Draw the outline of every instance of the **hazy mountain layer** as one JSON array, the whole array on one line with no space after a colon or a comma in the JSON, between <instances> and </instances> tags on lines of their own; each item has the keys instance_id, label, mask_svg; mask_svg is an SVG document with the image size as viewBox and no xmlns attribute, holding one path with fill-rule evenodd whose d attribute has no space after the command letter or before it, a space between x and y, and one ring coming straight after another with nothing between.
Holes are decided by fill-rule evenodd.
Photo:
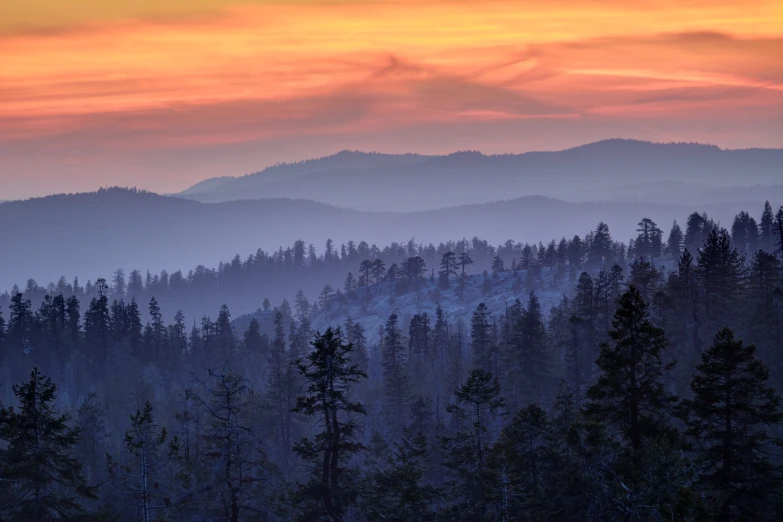
<instances>
[{"instance_id":1,"label":"hazy mountain layer","mask_svg":"<svg viewBox=\"0 0 783 522\"><path fill-rule=\"evenodd\" d=\"M486 156L476 152L462 152L441 156L371 154L345 151L329 157L293 164L270 167L258 173L237 178L225 177L206 180L181 193L182 197L207 202L273 197L304 198L346 208L366 210L415 211L534 195L542 195L572 201L616 201L696 205L735 201L751 201L783 194L780 174L783 163L783 149L722 150L714 146L695 144L657 144L628 140L608 140L558 152L534 152L516 155Z\"/></svg>"},{"instance_id":2,"label":"hazy mountain layer","mask_svg":"<svg viewBox=\"0 0 783 522\"><path fill-rule=\"evenodd\" d=\"M291 245L297 238L316 245L319 253L328 237L339 243L364 240L382 246L392 241L405 242L412 238L425 243L478 236L495 244L511 239L530 243L587 233L600 221L606 222L615 238L626 241L635 235L635 224L643 217L653 218L666 233L675 218L681 222L697 207L728 227L738 210L746 209L754 215L760 214L763 200L751 205L736 203L700 207L621 203L570 203L542 197L529 197L500 202L413 213L359 212L303 200L273 199L210 204L120 189L111 189L90 193L58 196L0 204L0 223L4 224L1 240L3 253L0 257L0 288L4 289L32 278L43 284L61 276L86 278L107 277L117 268L159 271L189 270L199 264L214 266L238 253L244 256L261 248L268 251Z\"/></svg>"}]
</instances>

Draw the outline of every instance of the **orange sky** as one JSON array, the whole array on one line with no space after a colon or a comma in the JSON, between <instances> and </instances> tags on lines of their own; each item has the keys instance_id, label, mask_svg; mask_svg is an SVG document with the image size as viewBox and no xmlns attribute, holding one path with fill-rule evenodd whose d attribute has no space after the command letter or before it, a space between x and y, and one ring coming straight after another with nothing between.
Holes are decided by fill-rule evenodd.
<instances>
[{"instance_id":1,"label":"orange sky","mask_svg":"<svg viewBox=\"0 0 783 522\"><path fill-rule=\"evenodd\" d=\"M322 155L346 148L398 152L444 152L470 148L492 153L563 148L611 136L666 141L704 141L726 147L783 146L783 5L780 1L560 0L537 2L502 0L368 1L114 0L30 0L0 4L0 198L91 188L112 184L135 185L156 190L177 190L207 176L243 174L279 161Z\"/></svg>"}]
</instances>

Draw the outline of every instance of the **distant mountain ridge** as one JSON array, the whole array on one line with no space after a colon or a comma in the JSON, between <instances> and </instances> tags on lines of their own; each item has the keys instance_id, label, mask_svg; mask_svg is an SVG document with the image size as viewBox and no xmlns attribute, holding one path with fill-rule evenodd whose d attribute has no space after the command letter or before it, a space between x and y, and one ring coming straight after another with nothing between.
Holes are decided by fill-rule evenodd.
<instances>
[{"instance_id":1,"label":"distant mountain ridge","mask_svg":"<svg viewBox=\"0 0 783 522\"><path fill-rule=\"evenodd\" d=\"M673 143L663 144L630 140L616 139L597 142L561 151L495 155L486 155L471 150L442 156L407 154L398 155L345 151L323 158L269 167L260 172L239 177L223 177L206 180L182 192L178 196L205 202L214 202L275 197L301 198L358 210L416 211L534 195L542 195L574 202L597 201L635 201L626 193L630 190L643 191L652 184L677 184L676 190L644 201L655 203L687 203L696 198L705 205L726 200L725 191L739 185L747 192L750 186L760 186L745 197L755 200L772 190L782 192L780 171L783 167L783 149L758 149L724 150L716 146L691 143ZM724 188L724 195L710 194Z\"/></svg>"},{"instance_id":2,"label":"distant mountain ridge","mask_svg":"<svg viewBox=\"0 0 783 522\"><path fill-rule=\"evenodd\" d=\"M682 223L693 210L705 211L727 227L739 210L746 210L758 218L763 206L763 199L751 204L733 203L700 206L666 205L635 203L572 203L541 196L532 196L490 203L477 204L410 213L370 212L343 209L314 201L286 199L244 200L221 203L204 203L135 190L112 188L90 193L66 194L0 204L0 222L5 224L0 235L3 254L0 258L0 292L33 277L42 285L62 276L86 278L109 277L117 268L162 271L186 270L201 264L214 267L238 253L244 257L260 248L270 251L289 246L298 239L313 243L320 252L327 238L339 245L350 240L363 240L383 246L393 241L406 242L413 237L417 242L434 243L478 236L496 245L508 239L530 243L587 233L600 221L607 222L614 237L626 241L635 234L636 223L645 216L653 219L667 232L674 218Z\"/></svg>"}]
</instances>

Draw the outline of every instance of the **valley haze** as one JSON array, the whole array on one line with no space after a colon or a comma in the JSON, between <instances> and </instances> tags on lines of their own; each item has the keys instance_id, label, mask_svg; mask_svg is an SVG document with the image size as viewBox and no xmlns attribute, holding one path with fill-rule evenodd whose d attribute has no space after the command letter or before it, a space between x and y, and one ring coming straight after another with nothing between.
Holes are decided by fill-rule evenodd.
<instances>
[{"instance_id":1,"label":"valley haze","mask_svg":"<svg viewBox=\"0 0 783 522\"><path fill-rule=\"evenodd\" d=\"M171 197L115 187L92 193L64 194L0 204L0 223L16 223L3 229L2 240L6 253L0 264L0 288L23 287L29 277L44 285L64 276L83 280L109 277L117 269L159 272L191 269L198 265L214 267L238 254L244 257L258 249L274 251L300 238L320 251L328 238L339 244L363 240L381 247L393 241L433 243L477 236L496 244L512 239L532 243L587 233L603 220L617 240L626 241L635 235L635 223L648 216L666 231L676 219L682 224L691 211L705 212L725 227L741 209L758 215L765 200L782 201L781 169L783 149L725 150L702 144L660 144L630 140L609 140L562 151L490 156L474 152L459 152L445 156L397 155L345 152L319 159L270 167L257 174L209 179Z\"/></svg>"}]
</instances>

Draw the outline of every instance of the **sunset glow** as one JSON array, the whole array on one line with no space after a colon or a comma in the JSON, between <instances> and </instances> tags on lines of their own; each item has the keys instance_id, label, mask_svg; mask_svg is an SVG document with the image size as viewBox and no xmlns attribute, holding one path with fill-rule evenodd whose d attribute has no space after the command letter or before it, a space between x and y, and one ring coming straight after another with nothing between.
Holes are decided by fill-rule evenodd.
<instances>
[{"instance_id":1,"label":"sunset glow","mask_svg":"<svg viewBox=\"0 0 783 522\"><path fill-rule=\"evenodd\" d=\"M164 12L151 2L120 1L111 7L85 0L68 12L53 1L37 0L24 7L0 6L0 183L23 171L31 185L0 190L0 198L31 194L33 183L50 180L56 188L58 173L66 170L84 178L85 185L124 184L174 191L208 175L236 175L282 160L298 159L347 148L440 153L467 147L492 152L518 152L539 148L562 148L606 137L617 136L666 141L705 141L728 147L783 146L783 4L778 1L653 2L643 1L416 1L254 2L228 1L168 2ZM222 170L202 162L198 168L179 160L195 148L254 143L262 153L233 152ZM169 171L165 176L127 158L154 154ZM462 124L479 122L468 132ZM304 142L318 145L303 152Z\"/></svg>"}]
</instances>

